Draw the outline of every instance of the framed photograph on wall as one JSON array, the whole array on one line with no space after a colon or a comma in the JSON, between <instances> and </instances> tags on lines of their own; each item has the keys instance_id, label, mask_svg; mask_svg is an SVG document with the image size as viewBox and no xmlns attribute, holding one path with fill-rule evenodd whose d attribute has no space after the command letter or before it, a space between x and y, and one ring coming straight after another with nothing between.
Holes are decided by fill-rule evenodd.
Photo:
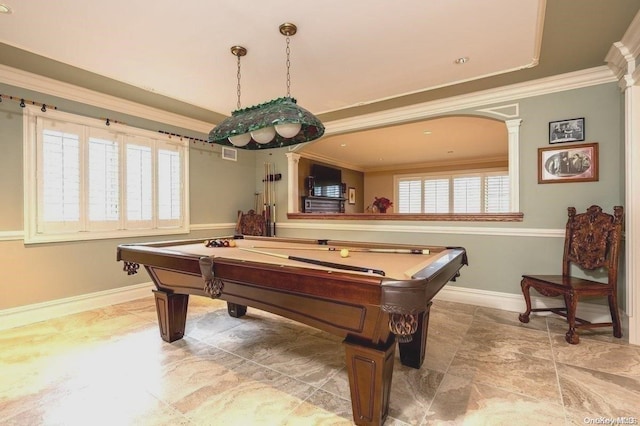
<instances>
[{"instance_id":1,"label":"framed photograph on wall","mask_svg":"<svg viewBox=\"0 0 640 426\"><path fill-rule=\"evenodd\" d=\"M348 190L348 203L352 205L356 203L356 191L354 187L349 187Z\"/></svg>"},{"instance_id":2,"label":"framed photograph on wall","mask_svg":"<svg viewBox=\"0 0 640 426\"><path fill-rule=\"evenodd\" d=\"M566 120L550 122L549 125L549 143L551 144L571 142L581 141L585 140L585 118L575 118Z\"/></svg>"},{"instance_id":3,"label":"framed photograph on wall","mask_svg":"<svg viewBox=\"0 0 640 426\"><path fill-rule=\"evenodd\" d=\"M556 183L577 182L598 181L598 143L588 143L561 147L538 148L538 183Z\"/></svg>"}]
</instances>

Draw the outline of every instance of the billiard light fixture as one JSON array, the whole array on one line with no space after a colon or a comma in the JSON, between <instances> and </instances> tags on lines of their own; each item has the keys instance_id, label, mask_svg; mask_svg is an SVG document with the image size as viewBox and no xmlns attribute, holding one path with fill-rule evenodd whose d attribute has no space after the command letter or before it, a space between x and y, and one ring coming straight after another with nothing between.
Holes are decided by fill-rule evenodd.
<instances>
[{"instance_id":1,"label":"billiard light fixture","mask_svg":"<svg viewBox=\"0 0 640 426\"><path fill-rule=\"evenodd\" d=\"M286 96L243 109L241 109L240 96L241 92L240 79L240 58L248 53L243 46L231 46L231 53L237 57L237 110L233 111L231 116L222 121L209 133L208 142L250 150L276 148L288 146L318 139L324 134L324 127L320 120L307 110L297 105L297 101L290 94L290 39L297 31L297 27L291 23L285 23L279 26L280 33L286 37L286 82L287 92Z\"/></svg>"}]
</instances>

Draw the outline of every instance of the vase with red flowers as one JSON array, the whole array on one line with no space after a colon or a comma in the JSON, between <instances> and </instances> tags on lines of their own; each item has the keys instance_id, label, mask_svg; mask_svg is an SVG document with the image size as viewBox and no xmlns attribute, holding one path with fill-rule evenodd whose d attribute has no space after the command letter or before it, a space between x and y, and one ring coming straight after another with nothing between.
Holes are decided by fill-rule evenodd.
<instances>
[{"instance_id":1,"label":"vase with red flowers","mask_svg":"<svg viewBox=\"0 0 640 426\"><path fill-rule=\"evenodd\" d=\"M393 203L387 198L385 197L374 197L375 199L373 203L373 206L377 208L377 210L381 213L386 213L387 209L392 206Z\"/></svg>"}]
</instances>

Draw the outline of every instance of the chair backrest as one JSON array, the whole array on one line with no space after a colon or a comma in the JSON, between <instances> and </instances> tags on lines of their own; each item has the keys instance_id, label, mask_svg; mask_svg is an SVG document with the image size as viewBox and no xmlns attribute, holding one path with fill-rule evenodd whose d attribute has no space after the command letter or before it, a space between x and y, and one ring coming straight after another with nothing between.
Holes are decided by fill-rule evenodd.
<instances>
[{"instance_id":1,"label":"chair backrest","mask_svg":"<svg viewBox=\"0 0 640 426\"><path fill-rule=\"evenodd\" d=\"M613 215L602 212L602 208L593 204L585 213L577 214L574 207L568 207L568 222L567 220L563 264L563 275L570 276L570 263L574 264L585 270L594 270L600 268L606 269L608 273L608 284L615 286L617 279L619 252L622 231L623 215L623 207L615 206Z\"/></svg>"},{"instance_id":2,"label":"chair backrest","mask_svg":"<svg viewBox=\"0 0 640 426\"><path fill-rule=\"evenodd\" d=\"M262 236L266 235L266 223L264 217L260 214L254 213L256 212L252 209L245 214L239 210L238 213L238 217L235 231L237 235L241 235Z\"/></svg>"}]
</instances>

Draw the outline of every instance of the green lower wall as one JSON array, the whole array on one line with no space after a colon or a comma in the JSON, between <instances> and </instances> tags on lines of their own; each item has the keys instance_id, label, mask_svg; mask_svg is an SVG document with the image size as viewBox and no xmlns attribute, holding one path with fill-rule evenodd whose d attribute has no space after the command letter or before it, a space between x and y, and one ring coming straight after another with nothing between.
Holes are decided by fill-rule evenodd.
<instances>
[{"instance_id":1,"label":"green lower wall","mask_svg":"<svg viewBox=\"0 0 640 426\"><path fill-rule=\"evenodd\" d=\"M0 310L103 291L151 281L145 271L129 277L122 270L122 264L116 261L117 244L144 241L191 238L205 238L232 234L239 209L246 210L253 206L256 168L255 155L252 151L238 151L238 162L220 159L219 148L200 142L190 144L190 224L212 229L183 234L144 238L115 239L31 245L25 246L22 240L3 240L4 235L23 232L23 128L22 111L17 102L4 100L0 105L0 144L2 151L0 158L0 256ZM56 106L59 110L96 118L108 117L135 127L156 131L160 130L199 139L206 139L207 135L135 117L33 92L19 88L0 84L0 93L7 94Z\"/></svg>"},{"instance_id":2,"label":"green lower wall","mask_svg":"<svg viewBox=\"0 0 640 426\"><path fill-rule=\"evenodd\" d=\"M348 239L363 241L381 241L466 247L471 265L463 270L461 278L453 285L472 289L515 294L520 294L520 276L525 273L560 273L565 223L567 219L567 207L574 206L580 212L595 203L610 213L614 205L624 205L624 149L622 95L615 82L591 87L522 99L507 104L518 103L522 122L520 130L520 182L519 186L520 210L524 215L523 222L484 222L342 221L320 221L288 220L284 210L280 210L278 219L281 223L279 236L294 237ZM537 171L538 148L548 147L548 122L579 117L585 117L586 141L577 143L599 142L599 180L595 182L538 184ZM276 159L279 169L287 171L287 161L284 149L272 151L272 158ZM620 276L619 305L625 307L625 293L624 276ZM479 114L476 110L499 106L490 104L472 109L464 109L451 114ZM286 203L286 193L279 193L278 203Z\"/></svg>"},{"instance_id":3,"label":"green lower wall","mask_svg":"<svg viewBox=\"0 0 640 426\"><path fill-rule=\"evenodd\" d=\"M583 210L592 204L599 204L609 212L614 205L622 205L624 200L624 155L622 96L614 83L517 100L522 121L520 136L520 209L525 215L522 223L459 222L449 223L333 221L324 228L315 229L307 224L322 225L321 221L287 220L287 149L253 152L239 150L238 162L224 161L208 147L195 144L190 151L190 171L191 223L212 229L169 238L208 237L231 233L237 210L254 208L254 192L262 192L262 178L265 162L275 163L275 173L282 173L282 180L276 183L276 199L279 236L286 236L462 246L468 251L470 265L463 269L461 278L451 285L487 291L516 294L520 292L519 279L523 273L559 273L563 238L558 234L565 226L567 205ZM132 285L150 280L144 272L131 277L122 272L122 265L114 261L118 243L151 240L138 238L126 240L110 240L25 246L21 240L0 241L0 294L0 310ZM537 149L548 146L548 122L577 117L585 117L586 141L600 143L600 178L598 182L551 184L537 184ZM0 106L0 141L3 151L0 161L0 234L22 231L23 202L22 167L22 113L16 102L2 102ZM109 116L133 126L168 131L203 139L207 136L148 121L0 84L0 93L7 93L57 105L63 110L96 117ZM403 227L423 227L418 231L402 231ZM504 229L506 235L495 235L494 229ZM469 108L455 113L476 113ZM624 296L625 289L622 284L619 295ZM452 227L455 232L441 232Z\"/></svg>"}]
</instances>

